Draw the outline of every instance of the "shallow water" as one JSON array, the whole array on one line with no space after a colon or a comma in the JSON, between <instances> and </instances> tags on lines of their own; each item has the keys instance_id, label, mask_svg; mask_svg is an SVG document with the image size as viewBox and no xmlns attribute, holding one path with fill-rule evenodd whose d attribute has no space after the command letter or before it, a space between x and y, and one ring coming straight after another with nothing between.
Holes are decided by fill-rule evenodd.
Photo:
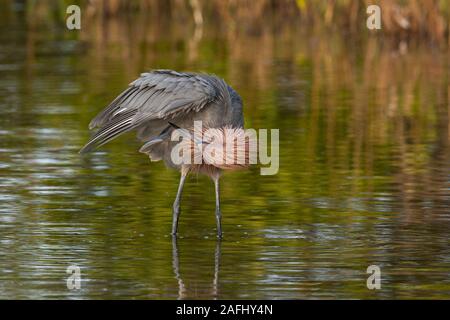
<instances>
[{"instance_id":1,"label":"shallow water","mask_svg":"<svg viewBox=\"0 0 450 320\"><path fill-rule=\"evenodd\" d=\"M448 85L448 51L419 44L407 44L407 49L376 39L348 39L345 35L306 33L296 29L280 32L275 27L256 33L210 27L200 31L150 20L95 22L77 35L57 26L27 26L19 14L2 19L2 27L10 31L0 33L0 298L159 298L166 299L189 298L247 299L274 298L450 298L450 167ZM192 176L186 185L177 242L170 237L171 208L178 182L178 174L136 152L140 146L132 133L83 158L77 152L88 139L87 122L142 72L154 68L208 71L224 77L244 98L246 127L280 129L280 171L274 176L260 176L258 166L247 171L225 174L222 180L223 241L215 240L214 186L206 177ZM378 265L382 273L381 290L367 290L367 266ZM81 289L68 291L66 268L72 265L81 267Z\"/></svg>"}]
</instances>

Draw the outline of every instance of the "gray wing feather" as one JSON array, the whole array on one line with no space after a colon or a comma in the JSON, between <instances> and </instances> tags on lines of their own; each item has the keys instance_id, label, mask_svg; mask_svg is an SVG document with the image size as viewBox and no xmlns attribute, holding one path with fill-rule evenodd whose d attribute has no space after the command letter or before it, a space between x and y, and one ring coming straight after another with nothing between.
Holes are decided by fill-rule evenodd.
<instances>
[{"instance_id":1,"label":"gray wing feather","mask_svg":"<svg viewBox=\"0 0 450 320\"><path fill-rule=\"evenodd\" d=\"M226 83L217 77L203 74L183 73L170 70L155 70L148 73L144 73L137 79L131 83L127 89L123 92L90 122L89 129L100 127L90 140L80 151L81 153L88 152L104 144L125 132L136 128L148 121L159 119L170 119L182 113L196 112L213 102L217 102L222 99L227 105L229 98Z\"/></svg>"}]
</instances>

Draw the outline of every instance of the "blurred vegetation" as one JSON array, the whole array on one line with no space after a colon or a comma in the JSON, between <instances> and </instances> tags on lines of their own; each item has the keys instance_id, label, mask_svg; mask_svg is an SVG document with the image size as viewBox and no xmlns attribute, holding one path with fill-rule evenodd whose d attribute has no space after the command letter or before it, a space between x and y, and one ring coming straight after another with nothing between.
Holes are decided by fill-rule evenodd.
<instances>
[{"instance_id":1,"label":"blurred vegetation","mask_svg":"<svg viewBox=\"0 0 450 320\"><path fill-rule=\"evenodd\" d=\"M179 22L193 20L196 25L201 25L205 23L217 23L228 29L236 31L243 29L259 32L268 26L267 20L277 21L279 25L305 27L317 29L324 29L335 32L368 33L365 24L367 16L366 9L368 5L376 4L381 7L382 28L381 33L395 38L424 38L439 42L448 42L450 9L449 1L445 0L336 0L319 1L305 0L208 0L137 0L133 1L119 0L43 0L39 1L27 0L2 0L2 12L11 12L11 8L24 7L28 23L51 23L56 21L61 22L65 17L65 8L71 4L79 4L88 17L96 16L106 19L138 12L150 18L169 17Z\"/></svg>"}]
</instances>

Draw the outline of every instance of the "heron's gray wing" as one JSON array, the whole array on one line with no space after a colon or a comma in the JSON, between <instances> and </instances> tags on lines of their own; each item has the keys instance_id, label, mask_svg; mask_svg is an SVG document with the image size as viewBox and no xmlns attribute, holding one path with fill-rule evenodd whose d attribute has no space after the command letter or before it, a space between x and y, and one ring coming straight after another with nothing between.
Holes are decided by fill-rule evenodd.
<instances>
[{"instance_id":1,"label":"heron's gray wing","mask_svg":"<svg viewBox=\"0 0 450 320\"><path fill-rule=\"evenodd\" d=\"M168 70L155 70L144 74L137 79L108 106L91 121L89 128L99 127L100 128L80 151L82 153L87 152L108 142L123 133L136 128L148 121L159 119L171 119L183 113L197 112L211 103L221 100L225 103L229 103L229 97L227 87L224 81L214 76L190 73L184 73Z\"/></svg>"}]
</instances>

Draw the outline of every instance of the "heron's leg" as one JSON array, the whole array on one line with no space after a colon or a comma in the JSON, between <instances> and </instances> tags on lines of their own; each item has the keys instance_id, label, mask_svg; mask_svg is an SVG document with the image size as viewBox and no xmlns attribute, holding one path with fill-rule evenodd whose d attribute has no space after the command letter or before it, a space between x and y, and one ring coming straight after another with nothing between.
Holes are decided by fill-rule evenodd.
<instances>
[{"instance_id":1,"label":"heron's leg","mask_svg":"<svg viewBox=\"0 0 450 320\"><path fill-rule=\"evenodd\" d=\"M176 235L177 233L178 221L180 213L180 205L181 197L185 180L188 173L184 170L182 170L178 189L177 194L175 200L173 204L173 212L172 231L172 235Z\"/></svg>"},{"instance_id":2,"label":"heron's leg","mask_svg":"<svg viewBox=\"0 0 450 320\"><path fill-rule=\"evenodd\" d=\"M216 207L215 211L217 230L217 234L218 238L222 238L221 216L220 205L220 195L219 180L219 176L215 176L217 177L213 177L215 188Z\"/></svg>"}]
</instances>

